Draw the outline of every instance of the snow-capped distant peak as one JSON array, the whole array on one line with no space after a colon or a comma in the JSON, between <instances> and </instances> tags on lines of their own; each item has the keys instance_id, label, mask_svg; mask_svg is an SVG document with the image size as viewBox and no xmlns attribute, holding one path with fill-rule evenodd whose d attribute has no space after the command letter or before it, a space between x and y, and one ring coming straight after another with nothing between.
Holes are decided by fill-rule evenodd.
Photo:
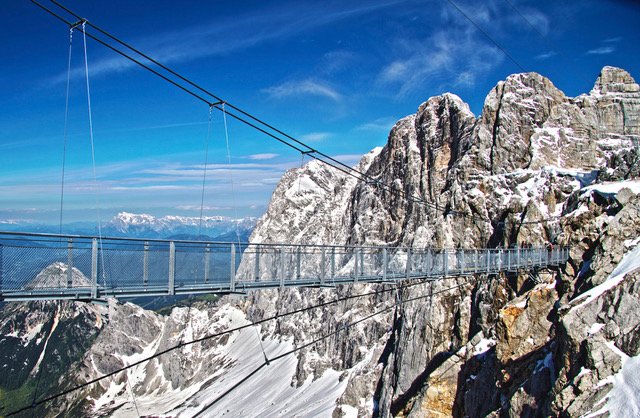
<instances>
[{"instance_id":1,"label":"snow-capped distant peak","mask_svg":"<svg viewBox=\"0 0 640 418\"><path fill-rule=\"evenodd\" d=\"M147 224L155 222L156 218L152 215L146 214L137 214L126 212L120 212L110 221L113 223L117 223L133 225Z\"/></svg>"},{"instance_id":2,"label":"snow-capped distant peak","mask_svg":"<svg viewBox=\"0 0 640 418\"><path fill-rule=\"evenodd\" d=\"M248 230L252 230L256 222L256 218L248 217L236 219L224 216L212 216L194 217L174 215L159 217L144 213L138 214L122 211L115 216L104 226L106 235L122 235L154 238L155 237L165 237L178 234L186 234L190 235L197 234L216 236L240 230L241 234Z\"/></svg>"}]
</instances>

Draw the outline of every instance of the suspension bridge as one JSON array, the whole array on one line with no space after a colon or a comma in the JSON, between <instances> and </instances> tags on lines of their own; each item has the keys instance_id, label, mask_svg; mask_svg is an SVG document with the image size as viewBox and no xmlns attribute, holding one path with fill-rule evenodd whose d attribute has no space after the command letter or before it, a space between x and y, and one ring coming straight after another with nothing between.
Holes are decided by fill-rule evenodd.
<instances>
[{"instance_id":1,"label":"suspension bridge","mask_svg":"<svg viewBox=\"0 0 640 418\"><path fill-rule=\"evenodd\" d=\"M6 233L0 233L0 300L10 301L57 300L98 300L112 297L117 298L214 293L219 294L242 293L253 290L299 287L332 287L343 284L366 283L391 283L418 278L437 280L449 277L479 274L492 275L500 273L555 267L567 262L568 248L443 249L371 246L305 245L134 239L51 234Z\"/></svg>"},{"instance_id":2,"label":"suspension bridge","mask_svg":"<svg viewBox=\"0 0 640 418\"><path fill-rule=\"evenodd\" d=\"M138 239L103 237L98 216L98 236L62 235L62 215L64 207L65 161L63 156L60 196L60 234L43 234L0 232L0 301L62 300L101 300L111 297L120 298L207 293L228 294L254 290L293 287L327 287L351 283L391 283L414 278L436 280L452 276L512 272L557 266L567 261L569 251L564 248L442 249L372 246L279 244ZM94 182L97 186L86 37L93 40L198 100L208 105L210 132L212 110L220 110L223 115L227 153L230 161L227 116L292 149L304 157L309 156L345 174L402 197L409 204L426 205L437 211L445 211L442 207L421 197L383 182L312 147L232 104L78 15L54 0L55 11L34 0L35 5L67 25L69 29L69 48L64 137L64 150L67 142L67 120L73 31L80 31L82 39ZM202 221L208 161L208 145L205 149L200 211ZM449 216L474 216L448 209Z\"/></svg>"},{"instance_id":3,"label":"suspension bridge","mask_svg":"<svg viewBox=\"0 0 640 418\"><path fill-rule=\"evenodd\" d=\"M313 245L286 243L251 243L109 237L102 236L99 215L97 220L98 232L96 236L62 234L65 178L65 153L63 157L60 199L60 234L50 234L0 231L0 302L61 300L104 301L108 298L125 298L205 294L244 294L250 291L292 288L326 288L361 283L378 283L398 286L375 289L375 293L401 289L400 282L417 279L433 281L462 276L512 274L556 268L567 262L569 252L567 247L523 247L480 249L442 249L393 246ZM230 158L227 116L292 149L303 157L309 156L347 175L403 198L407 203L428 206L437 211L445 210L434 203L372 177L304 143L210 92L100 28L53 0L58 9L54 11L33 0L34 4L69 26L69 48L64 136L64 148L66 153L69 80L71 72L71 40L74 29L82 34L94 183L98 189L95 163L86 37L92 39L206 104L209 110L208 131L211 132L211 114L214 109L222 112L229 164ZM113 371L55 394L38 397L38 383L30 404L6 414L12 416L35 408L182 347L297 313L293 310L247 324L180 343ZM200 415L258 371L272 362L295 353L309 345L305 343L271 358L263 351L265 362L201 410L195 416ZM313 341L319 341L392 309L402 303L422 299L427 296L417 296L379 309L368 315L326 333ZM207 133L199 216L202 223L207 172L209 133ZM303 308L309 310L372 294L366 292ZM452 216L474 216L449 209L445 212ZM129 385L132 400L137 411L134 392Z\"/></svg>"}]
</instances>

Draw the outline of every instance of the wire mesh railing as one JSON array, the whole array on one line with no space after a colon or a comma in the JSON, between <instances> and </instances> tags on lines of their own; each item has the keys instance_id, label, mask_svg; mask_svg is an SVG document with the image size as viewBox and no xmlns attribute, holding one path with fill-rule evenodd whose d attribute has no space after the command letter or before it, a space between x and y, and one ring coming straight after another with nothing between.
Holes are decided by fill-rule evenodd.
<instances>
[{"instance_id":1,"label":"wire mesh railing","mask_svg":"<svg viewBox=\"0 0 640 418\"><path fill-rule=\"evenodd\" d=\"M82 236L0 232L0 300L85 299L203 293L228 293L259 289L299 286L333 286L339 284L361 282L390 282L419 277L435 279L450 276L486 274L559 265L567 261L568 249L563 247L490 249L446 249L357 246L270 244L112 238Z\"/></svg>"}]
</instances>

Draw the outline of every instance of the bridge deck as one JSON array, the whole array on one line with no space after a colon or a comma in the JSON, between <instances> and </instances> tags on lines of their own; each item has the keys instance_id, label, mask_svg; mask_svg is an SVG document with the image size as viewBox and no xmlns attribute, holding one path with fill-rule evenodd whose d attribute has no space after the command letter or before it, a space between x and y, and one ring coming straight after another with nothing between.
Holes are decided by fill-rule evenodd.
<instances>
[{"instance_id":1,"label":"bridge deck","mask_svg":"<svg viewBox=\"0 0 640 418\"><path fill-rule=\"evenodd\" d=\"M420 248L273 244L110 238L83 236L0 232L0 300L9 301L77 299L81 300L186 294L211 293L225 294L253 290L290 287L324 287L357 282L394 282L414 278L440 279L444 277L477 274L495 274L499 272L555 266L565 263L568 257L568 248L465 249L461 250Z\"/></svg>"}]
</instances>

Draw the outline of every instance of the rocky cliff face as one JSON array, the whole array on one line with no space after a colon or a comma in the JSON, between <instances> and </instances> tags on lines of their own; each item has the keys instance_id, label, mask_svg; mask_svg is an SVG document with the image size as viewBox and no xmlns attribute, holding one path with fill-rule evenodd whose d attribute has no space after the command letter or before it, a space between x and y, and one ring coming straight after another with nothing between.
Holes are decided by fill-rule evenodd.
<instances>
[{"instance_id":1,"label":"rocky cliff face","mask_svg":"<svg viewBox=\"0 0 640 418\"><path fill-rule=\"evenodd\" d=\"M0 414L4 415L21 408L58 391L60 387L60 377L66 375L71 364L77 363L92 346L103 324L102 308L78 302L34 302L22 304L9 304L3 307L0 317L0 362L2 373L0 373ZM45 416L48 410L47 406L43 405L21 416ZM40 280L45 280L45 271L38 276ZM53 266L48 272L58 270L59 266ZM67 280L65 272L61 280Z\"/></svg>"},{"instance_id":2,"label":"rocky cliff face","mask_svg":"<svg viewBox=\"0 0 640 418\"><path fill-rule=\"evenodd\" d=\"M406 299L460 285L429 300L402 304L395 316L380 319L389 332L371 332L363 338L347 332L310 356L301 357L301 364L318 357L339 367L353 367L361 357L351 357L347 349L352 338L374 354L363 379L351 378L334 414L338 417L356 407L361 415L457 416L506 415L510 416L579 415L590 412L607 393L607 379L620 370L619 349L628 356L637 356L637 347L616 341L623 333L612 324L635 317L625 312L639 308L637 298L624 296L634 290L634 273L604 292L598 302L567 308L580 295L598 285L610 286L610 275L624 255L636 248L640 227L629 215L637 212L636 197L617 198L640 190L632 180L627 191L606 192L602 180L618 182L617 190L637 176L639 95L637 83L623 70L605 66L590 93L569 99L546 78L534 73L512 75L489 92L481 117L476 118L459 98L450 94L432 98L420 106L417 113L400 120L391 132L386 146L364 166L369 176L404 192L383 191L370 182L358 182L332 195L343 205L338 210L323 197L321 204L302 197L309 192L296 190L296 182L312 178L309 189L318 194L323 185L353 182L341 173L311 165L289 173L276 189L268 212L258 224L253 239L264 241L306 242L286 228L293 220L321 238L321 242L339 244L379 244L448 247L473 247L555 243L572 246L571 259L564 270L509 275L480 280L451 279L405 290L402 297ZM319 293L291 291L276 295L255 294L248 308L250 316L258 319L274 305L317 298ZM292 335L295 341L304 342L309 331L278 326L266 333ZM591 343L589 329L612 329L600 345ZM344 310L310 319L333 327ZM625 341L638 340L636 321L632 321ZM584 326L574 327L575 318L588 318ZM411 195L428 201L427 205L412 202ZM598 377L580 385L586 375ZM346 292L363 292L356 287ZM295 207L295 216L286 212Z\"/></svg>"},{"instance_id":3,"label":"rocky cliff face","mask_svg":"<svg viewBox=\"0 0 640 418\"><path fill-rule=\"evenodd\" d=\"M70 361L72 373L52 372L50 381L64 388L105 374L177 344L295 309L344 298L341 302L278 319L182 347L48 405L51 415L65 410L77 415L165 414L189 417L206 407L211 416L291 415L310 416L577 416L600 412L623 417L618 403L621 377L636 371L640 337L638 286L640 249L640 187L638 161L640 89L627 72L605 66L590 93L570 99L538 73L516 74L499 83L488 95L481 115L476 118L462 100L451 93L428 99L415 114L400 120L390 133L387 145L364 156L358 169L374 179L393 186L389 191L314 162L285 174L251 237L252 242L318 243L344 245L409 245L417 247L494 247L553 242L571 247L570 260L563 269L447 279L435 282L410 282L408 286L358 285L328 289L297 289L257 292L244 299L227 299L218 305L202 303L176 309L167 317L122 304L90 309L76 303L68 310L89 336ZM46 305L41 318L16 304L1 321L3 353L22 352L17 346L34 347L25 358L3 360L24 377L13 390L33 378L46 335L55 335L54 305ZM305 347L254 372L266 357L273 358L296 347ZM16 328L14 318L23 318L32 327Z\"/></svg>"}]
</instances>

